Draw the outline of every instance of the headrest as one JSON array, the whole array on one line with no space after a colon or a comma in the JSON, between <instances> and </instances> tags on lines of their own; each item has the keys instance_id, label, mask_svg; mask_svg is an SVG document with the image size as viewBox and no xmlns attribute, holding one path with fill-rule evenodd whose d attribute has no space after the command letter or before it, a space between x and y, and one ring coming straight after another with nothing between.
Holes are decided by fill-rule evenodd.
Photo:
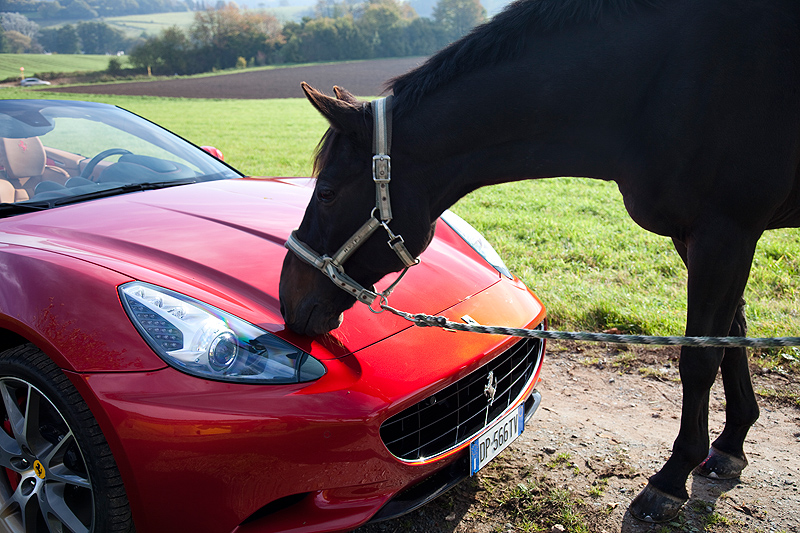
<instances>
[{"instance_id":1,"label":"headrest","mask_svg":"<svg viewBox=\"0 0 800 533\"><path fill-rule=\"evenodd\" d=\"M0 202L5 203L15 203L15 189L11 183L5 180L0 179Z\"/></svg>"},{"instance_id":2,"label":"headrest","mask_svg":"<svg viewBox=\"0 0 800 533\"><path fill-rule=\"evenodd\" d=\"M46 162L46 155L42 143L38 137L31 137L29 138L4 138L0 139L0 161L5 167L8 177L13 178L19 178L35 176L39 176L43 174Z\"/></svg>"}]
</instances>

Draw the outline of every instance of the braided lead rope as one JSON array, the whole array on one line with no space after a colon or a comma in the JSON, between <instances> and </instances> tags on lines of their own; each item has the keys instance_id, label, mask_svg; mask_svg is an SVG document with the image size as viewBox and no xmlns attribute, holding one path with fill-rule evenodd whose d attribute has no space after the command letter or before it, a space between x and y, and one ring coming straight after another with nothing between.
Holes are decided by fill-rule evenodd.
<instances>
[{"instance_id":1,"label":"braided lead rope","mask_svg":"<svg viewBox=\"0 0 800 533\"><path fill-rule=\"evenodd\" d=\"M449 321L444 317L421 314L413 314L401 311L382 303L381 308L407 320L421 327L436 327L451 330L529 338L599 342L606 342L622 344L663 345L703 347L775 347L800 346L800 337L764 338L732 337L706 337L656 336L631 335L579 332L566 332L468 324Z\"/></svg>"}]
</instances>

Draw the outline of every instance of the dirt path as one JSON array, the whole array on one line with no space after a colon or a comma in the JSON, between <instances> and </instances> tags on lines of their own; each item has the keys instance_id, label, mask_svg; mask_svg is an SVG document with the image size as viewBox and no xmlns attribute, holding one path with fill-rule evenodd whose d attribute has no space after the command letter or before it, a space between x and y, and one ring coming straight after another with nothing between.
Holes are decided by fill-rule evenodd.
<instances>
[{"instance_id":1,"label":"dirt path","mask_svg":"<svg viewBox=\"0 0 800 533\"><path fill-rule=\"evenodd\" d=\"M421 64L425 57L412 57L353 62L349 62L249 71L232 74L205 77L164 79L155 81L88 85L65 87L52 87L47 91L55 92L196 98L264 99L269 98L303 98L300 82L305 81L318 89L332 95L332 85L338 85L359 96L377 96L381 94L386 81Z\"/></svg>"},{"instance_id":2,"label":"dirt path","mask_svg":"<svg viewBox=\"0 0 800 533\"><path fill-rule=\"evenodd\" d=\"M519 440L497 460L478 475L417 512L395 520L358 529L358 533L397 532L440 532L477 533L531 531L621 532L631 533L683 531L800 533L800 409L760 400L761 416L745 442L750 464L739 480L717 481L691 476L686 486L692 496L675 522L653 526L636 521L626 512L630 502L667 458L678 429L681 392L677 377L677 351L644 349L622 352L607 348L550 343L541 385L543 405ZM718 434L724 424L724 398L720 381L712 389L710 422L711 436ZM799 387L797 382L775 374L755 375L756 386Z\"/></svg>"}]
</instances>

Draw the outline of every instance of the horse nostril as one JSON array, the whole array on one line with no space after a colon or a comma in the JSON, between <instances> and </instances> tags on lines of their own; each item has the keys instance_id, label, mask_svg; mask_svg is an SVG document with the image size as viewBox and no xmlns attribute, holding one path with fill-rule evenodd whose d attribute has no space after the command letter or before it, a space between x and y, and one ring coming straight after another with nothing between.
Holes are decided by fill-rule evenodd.
<instances>
[{"instance_id":1,"label":"horse nostril","mask_svg":"<svg viewBox=\"0 0 800 533\"><path fill-rule=\"evenodd\" d=\"M342 313L337 316L332 317L329 322L328 327L329 325L329 331L336 329L342 325L344 317Z\"/></svg>"}]
</instances>

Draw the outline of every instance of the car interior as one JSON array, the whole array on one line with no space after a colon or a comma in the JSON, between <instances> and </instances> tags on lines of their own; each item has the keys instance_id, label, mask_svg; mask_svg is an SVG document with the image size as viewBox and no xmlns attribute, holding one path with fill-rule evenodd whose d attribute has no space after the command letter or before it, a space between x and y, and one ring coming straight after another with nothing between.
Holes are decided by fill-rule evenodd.
<instances>
[{"instance_id":1,"label":"car interior","mask_svg":"<svg viewBox=\"0 0 800 533\"><path fill-rule=\"evenodd\" d=\"M2 217L113 195L213 180L232 178L242 175L220 162L222 153L212 148L198 149L180 138L131 113L115 107L95 103L27 100L0 100L0 207L4 208Z\"/></svg>"},{"instance_id":2,"label":"car interior","mask_svg":"<svg viewBox=\"0 0 800 533\"><path fill-rule=\"evenodd\" d=\"M14 203L29 200L54 198L84 192L78 188L100 184L113 185L147 183L186 179L197 177L197 173L187 166L178 162L150 156L134 154L127 149L113 148L99 153L91 158L44 146L39 137L22 138L0 138L0 203ZM105 160L112 156L119 156L117 161Z\"/></svg>"},{"instance_id":3,"label":"car interior","mask_svg":"<svg viewBox=\"0 0 800 533\"><path fill-rule=\"evenodd\" d=\"M36 187L43 182L50 182L63 185L72 177L68 170L59 165L47 156L44 146L38 136L28 138L0 138L0 164L3 168L0 172L0 202L11 203L28 200L36 194Z\"/></svg>"}]
</instances>

